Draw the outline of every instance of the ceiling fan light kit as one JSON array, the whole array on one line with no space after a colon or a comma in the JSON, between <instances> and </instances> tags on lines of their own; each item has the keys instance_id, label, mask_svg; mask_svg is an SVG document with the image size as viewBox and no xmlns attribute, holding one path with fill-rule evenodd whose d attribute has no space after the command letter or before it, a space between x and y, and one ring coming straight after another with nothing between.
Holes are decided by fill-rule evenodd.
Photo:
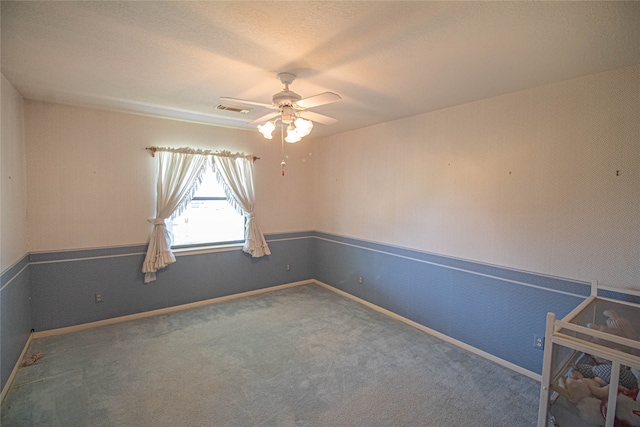
<instances>
[{"instance_id":1,"label":"ceiling fan light kit","mask_svg":"<svg viewBox=\"0 0 640 427\"><path fill-rule=\"evenodd\" d=\"M258 125L257 127L260 133L267 139L272 139L272 133L275 129L275 120L273 121L268 121L263 125Z\"/></svg>"},{"instance_id":2,"label":"ceiling fan light kit","mask_svg":"<svg viewBox=\"0 0 640 427\"><path fill-rule=\"evenodd\" d=\"M313 122L309 120L306 120L300 117L299 117L294 121L296 131L300 134L301 137L307 136L311 131L313 127Z\"/></svg>"},{"instance_id":3,"label":"ceiling fan light kit","mask_svg":"<svg viewBox=\"0 0 640 427\"><path fill-rule=\"evenodd\" d=\"M294 143L299 141L304 137L310 134L314 121L322 124L329 125L335 123L336 119L310 111L308 109L338 101L342 99L339 95L331 92L326 92L309 97L303 99L299 94L289 90L289 86L296 78L295 74L283 72L278 74L278 78L284 86L283 90L273 95L271 104L234 98L223 97L222 100L236 103L254 105L276 110L250 122L250 124L257 124L258 131L267 139L273 139L272 133L276 128L277 121L281 121L282 163L282 174L284 177L284 142ZM284 132L286 123L287 134L285 139Z\"/></svg>"}]
</instances>

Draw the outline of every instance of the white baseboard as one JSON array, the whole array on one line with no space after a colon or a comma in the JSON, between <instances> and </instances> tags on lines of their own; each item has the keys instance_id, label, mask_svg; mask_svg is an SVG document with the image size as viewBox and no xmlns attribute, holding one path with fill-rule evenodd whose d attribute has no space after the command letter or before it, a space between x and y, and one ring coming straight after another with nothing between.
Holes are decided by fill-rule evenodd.
<instances>
[{"instance_id":1,"label":"white baseboard","mask_svg":"<svg viewBox=\"0 0 640 427\"><path fill-rule=\"evenodd\" d=\"M541 375L523 368L519 366L474 347L434 330L420 324L381 307L364 300L326 284L317 280L313 279L312 282L327 289L360 303L381 313L407 324L447 342L457 346L503 366L516 372L538 381L541 382Z\"/></svg>"},{"instance_id":2,"label":"white baseboard","mask_svg":"<svg viewBox=\"0 0 640 427\"><path fill-rule=\"evenodd\" d=\"M460 341L371 303L315 279L311 279L270 287L221 297L144 312L67 327L31 333L22 354L2 391L2 400L6 394L26 352L30 342L34 339L57 335L113 324L174 312L240 298L313 283L362 304L379 312L447 342L452 344L535 380L541 381L541 375L533 372Z\"/></svg>"},{"instance_id":3,"label":"white baseboard","mask_svg":"<svg viewBox=\"0 0 640 427\"><path fill-rule=\"evenodd\" d=\"M32 333L35 339L78 331L96 327L114 324L138 319L180 311L235 299L274 291L312 283L312 280L303 280L305 281L294 282L236 294L205 300L154 310L128 315L77 325Z\"/></svg>"},{"instance_id":4,"label":"white baseboard","mask_svg":"<svg viewBox=\"0 0 640 427\"><path fill-rule=\"evenodd\" d=\"M0 394L0 403L2 402L10 389L12 384L19 369L25 357L27 351L33 339L33 333L30 333L27 342L26 342L22 351L8 379Z\"/></svg>"}]
</instances>

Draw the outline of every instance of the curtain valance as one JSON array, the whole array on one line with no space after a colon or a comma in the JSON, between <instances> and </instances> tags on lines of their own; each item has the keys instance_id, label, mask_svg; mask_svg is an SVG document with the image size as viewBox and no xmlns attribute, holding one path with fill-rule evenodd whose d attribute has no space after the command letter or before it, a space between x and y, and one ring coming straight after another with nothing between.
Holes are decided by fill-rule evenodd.
<instances>
[{"instance_id":1,"label":"curtain valance","mask_svg":"<svg viewBox=\"0 0 640 427\"><path fill-rule=\"evenodd\" d=\"M175 148L167 147L157 147L154 146L145 148L150 151L154 157L156 152L162 152L178 153L189 154L195 154L207 156L215 156L231 158L244 158L248 160L254 161L260 158L250 154L240 153L239 152L233 153L227 150L217 151L211 150L195 149L188 147Z\"/></svg>"}]
</instances>

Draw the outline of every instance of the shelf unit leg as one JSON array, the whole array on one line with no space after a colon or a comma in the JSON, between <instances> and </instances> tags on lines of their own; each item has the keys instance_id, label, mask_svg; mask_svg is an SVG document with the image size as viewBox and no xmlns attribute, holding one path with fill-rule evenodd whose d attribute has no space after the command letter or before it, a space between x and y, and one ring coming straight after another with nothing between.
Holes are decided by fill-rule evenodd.
<instances>
[{"instance_id":1,"label":"shelf unit leg","mask_svg":"<svg viewBox=\"0 0 640 427\"><path fill-rule=\"evenodd\" d=\"M617 394L619 382L620 368L620 363L613 360L611 370L612 368L611 374L608 399L607 408L607 414L605 422L605 427L614 427L616 409L617 399Z\"/></svg>"},{"instance_id":2,"label":"shelf unit leg","mask_svg":"<svg viewBox=\"0 0 640 427\"><path fill-rule=\"evenodd\" d=\"M550 312L551 313L547 313L545 334L544 353L540 395L539 411L538 416L538 427L546 427L548 418L549 403L551 375L551 361L553 346L553 334L554 330L555 314Z\"/></svg>"}]
</instances>

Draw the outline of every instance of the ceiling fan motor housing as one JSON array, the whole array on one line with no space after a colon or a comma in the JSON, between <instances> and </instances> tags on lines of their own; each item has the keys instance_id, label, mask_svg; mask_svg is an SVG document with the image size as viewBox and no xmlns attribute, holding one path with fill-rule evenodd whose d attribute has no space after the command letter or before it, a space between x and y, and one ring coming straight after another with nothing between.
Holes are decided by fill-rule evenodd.
<instances>
[{"instance_id":1,"label":"ceiling fan motor housing","mask_svg":"<svg viewBox=\"0 0 640 427\"><path fill-rule=\"evenodd\" d=\"M293 106L293 104L301 100L301 96L294 92L286 89L272 96L272 100L273 104L280 107L287 106Z\"/></svg>"},{"instance_id":2,"label":"ceiling fan motor housing","mask_svg":"<svg viewBox=\"0 0 640 427\"><path fill-rule=\"evenodd\" d=\"M286 87L282 91L272 96L272 103L283 109L283 107L294 107L295 103L301 100L301 96L294 92L289 90L289 86L295 79L297 76L291 73L282 72L277 76L280 81ZM283 122L288 123L292 120L286 121L285 118L285 114L283 114ZM290 110L287 116L291 114Z\"/></svg>"}]
</instances>

